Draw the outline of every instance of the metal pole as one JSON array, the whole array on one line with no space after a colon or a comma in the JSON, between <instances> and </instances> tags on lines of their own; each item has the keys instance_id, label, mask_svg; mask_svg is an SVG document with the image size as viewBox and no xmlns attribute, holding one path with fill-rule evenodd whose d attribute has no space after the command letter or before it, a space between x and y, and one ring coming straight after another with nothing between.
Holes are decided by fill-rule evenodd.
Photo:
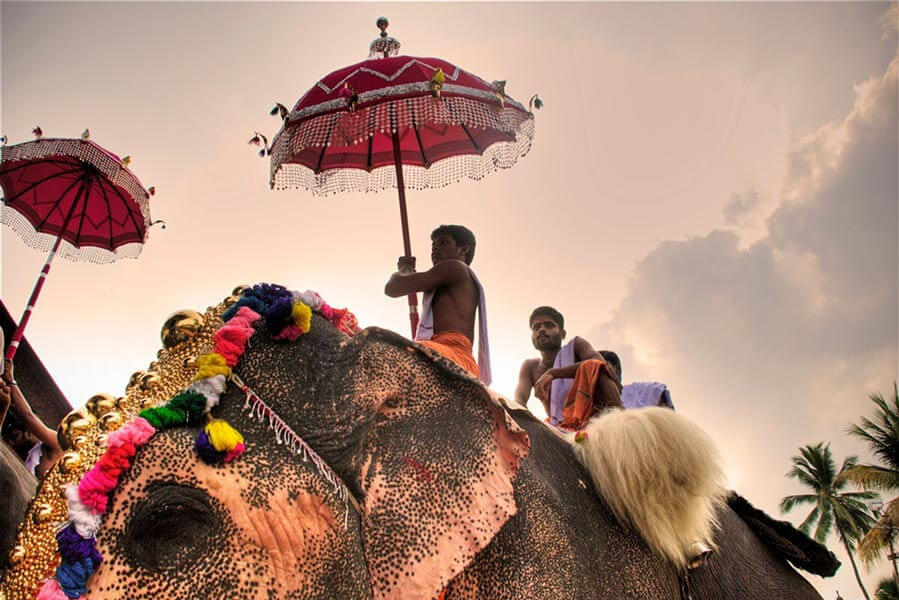
<instances>
[{"instance_id":1,"label":"metal pole","mask_svg":"<svg viewBox=\"0 0 899 600\"><path fill-rule=\"evenodd\" d=\"M13 360L24 334L25 329L32 313L35 304L44 284L45 280L49 273L52 261L59 247L69 222L74 213L75 208L83 195L84 189L84 183L83 180L65 220L58 236L39 275L19 323L12 337L4 358L7 360Z\"/></svg>"},{"instance_id":2,"label":"metal pole","mask_svg":"<svg viewBox=\"0 0 899 600\"><path fill-rule=\"evenodd\" d=\"M404 256L408 258L412 256L405 195L405 191L399 135L395 130L392 135L394 157L397 179L397 185L399 197L400 212L404 247ZM416 334L419 320L417 308L417 294L413 293L408 295L409 314L412 336L413 340Z\"/></svg>"}]
</instances>

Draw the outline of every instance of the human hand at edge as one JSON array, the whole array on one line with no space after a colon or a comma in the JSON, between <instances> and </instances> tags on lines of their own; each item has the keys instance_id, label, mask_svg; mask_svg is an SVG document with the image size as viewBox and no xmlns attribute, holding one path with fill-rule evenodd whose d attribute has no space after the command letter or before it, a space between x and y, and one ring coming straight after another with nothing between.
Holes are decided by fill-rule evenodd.
<instances>
[{"instance_id":1,"label":"human hand at edge","mask_svg":"<svg viewBox=\"0 0 899 600\"><path fill-rule=\"evenodd\" d=\"M550 397L551 386L554 376L550 370L548 370L535 382L534 387L536 397L541 400L548 401Z\"/></svg>"},{"instance_id":2,"label":"human hand at edge","mask_svg":"<svg viewBox=\"0 0 899 600\"><path fill-rule=\"evenodd\" d=\"M416 257L412 256L403 256L398 259L397 268L400 273L411 273L415 272Z\"/></svg>"}]
</instances>

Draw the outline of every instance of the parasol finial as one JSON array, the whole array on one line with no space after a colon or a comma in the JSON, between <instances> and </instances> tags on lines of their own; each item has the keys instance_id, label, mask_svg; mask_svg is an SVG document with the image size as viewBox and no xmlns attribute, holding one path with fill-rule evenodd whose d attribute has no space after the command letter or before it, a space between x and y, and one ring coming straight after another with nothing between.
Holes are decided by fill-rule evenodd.
<instances>
[{"instance_id":1,"label":"parasol finial","mask_svg":"<svg viewBox=\"0 0 899 600\"><path fill-rule=\"evenodd\" d=\"M376 20L376 25L380 31L380 37L372 41L370 45L369 59L378 58L385 58L398 55L400 43L397 39L389 36L386 30L389 25L389 21L386 17L382 16Z\"/></svg>"}]
</instances>

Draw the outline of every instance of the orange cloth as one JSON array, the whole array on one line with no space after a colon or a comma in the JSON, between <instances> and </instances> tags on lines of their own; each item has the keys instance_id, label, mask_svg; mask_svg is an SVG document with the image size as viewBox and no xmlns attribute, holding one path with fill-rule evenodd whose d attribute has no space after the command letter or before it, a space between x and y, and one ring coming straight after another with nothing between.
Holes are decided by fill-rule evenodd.
<instances>
[{"instance_id":1,"label":"orange cloth","mask_svg":"<svg viewBox=\"0 0 899 600\"><path fill-rule=\"evenodd\" d=\"M472 342L463 333L456 331L446 331L435 333L431 340L419 340L418 343L427 346L455 363L476 377L479 377L480 373L477 363L474 358L472 352Z\"/></svg>"},{"instance_id":2,"label":"orange cloth","mask_svg":"<svg viewBox=\"0 0 899 600\"><path fill-rule=\"evenodd\" d=\"M604 397L600 398L606 405L596 406L595 400L597 387L600 383L600 378L603 374L610 380L599 390L602 395L610 395L613 388L620 393L620 384L617 383L609 365L601 359L591 359L581 363L578 367L574 377L574 382L566 398L563 410L563 420L560 426L565 429L572 430L582 429L590 418L597 412L609 406L620 406L620 395L615 394L615 398Z\"/></svg>"}]
</instances>

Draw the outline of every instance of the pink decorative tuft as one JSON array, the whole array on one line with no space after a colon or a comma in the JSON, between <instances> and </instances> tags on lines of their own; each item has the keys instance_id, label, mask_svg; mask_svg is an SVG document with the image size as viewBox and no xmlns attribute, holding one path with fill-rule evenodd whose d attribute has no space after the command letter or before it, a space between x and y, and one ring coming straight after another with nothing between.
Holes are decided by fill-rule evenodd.
<instances>
[{"instance_id":1,"label":"pink decorative tuft","mask_svg":"<svg viewBox=\"0 0 899 600\"><path fill-rule=\"evenodd\" d=\"M69 599L60 587L55 577L44 581L36 597L36 600L69 600Z\"/></svg>"},{"instance_id":2,"label":"pink decorative tuft","mask_svg":"<svg viewBox=\"0 0 899 600\"><path fill-rule=\"evenodd\" d=\"M252 328L253 326L261 317L257 312L246 306L242 306L228 323L235 325L240 325Z\"/></svg>"},{"instance_id":3,"label":"pink decorative tuft","mask_svg":"<svg viewBox=\"0 0 899 600\"><path fill-rule=\"evenodd\" d=\"M274 336L275 339L292 341L296 341L303 333L303 331L299 326L295 325L289 325L283 329L280 333Z\"/></svg>"},{"instance_id":4,"label":"pink decorative tuft","mask_svg":"<svg viewBox=\"0 0 899 600\"><path fill-rule=\"evenodd\" d=\"M238 443L232 450L228 452L223 461L227 463L237 458L244 452L245 448L245 443Z\"/></svg>"},{"instance_id":5,"label":"pink decorative tuft","mask_svg":"<svg viewBox=\"0 0 899 600\"><path fill-rule=\"evenodd\" d=\"M105 513L108 502L108 495L115 487L117 483L117 477L111 477L102 470L95 466L84 475L78 485L78 491L79 497L84 505L90 508L97 513Z\"/></svg>"},{"instance_id":6,"label":"pink decorative tuft","mask_svg":"<svg viewBox=\"0 0 899 600\"><path fill-rule=\"evenodd\" d=\"M106 511L108 500L108 494L115 489L119 477L130 465L130 460L136 452L137 446L145 443L155 430L145 419L138 417L126 426L110 435L109 443L106 451L99 461L83 476L78 486L78 494L83 504L101 514Z\"/></svg>"},{"instance_id":7,"label":"pink decorative tuft","mask_svg":"<svg viewBox=\"0 0 899 600\"><path fill-rule=\"evenodd\" d=\"M144 444L156 433L156 429L145 419L141 417L137 417L129 423L118 430L109 434L107 442L107 448L109 449L121 446L124 444L132 444L135 446L140 446Z\"/></svg>"},{"instance_id":8,"label":"pink decorative tuft","mask_svg":"<svg viewBox=\"0 0 899 600\"><path fill-rule=\"evenodd\" d=\"M215 346L215 352L223 356L228 366L234 367L244 352L247 343L254 332L253 328L249 326L241 319L236 315L229 323L220 329L214 334L213 339ZM237 323L234 321L241 321Z\"/></svg>"},{"instance_id":9,"label":"pink decorative tuft","mask_svg":"<svg viewBox=\"0 0 899 600\"><path fill-rule=\"evenodd\" d=\"M332 307L325 302L323 302L319 310L320 314L329 321L331 321L334 315L334 311Z\"/></svg>"}]
</instances>

